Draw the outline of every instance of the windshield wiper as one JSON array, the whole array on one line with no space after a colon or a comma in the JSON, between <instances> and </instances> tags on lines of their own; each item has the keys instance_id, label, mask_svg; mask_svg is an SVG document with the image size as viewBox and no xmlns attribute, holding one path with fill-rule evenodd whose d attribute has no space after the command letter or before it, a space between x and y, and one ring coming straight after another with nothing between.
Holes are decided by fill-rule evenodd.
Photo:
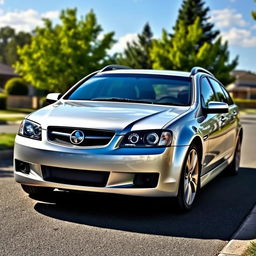
<instances>
[{"instance_id":1,"label":"windshield wiper","mask_svg":"<svg viewBox=\"0 0 256 256\"><path fill-rule=\"evenodd\" d=\"M102 98L98 97L100 98L93 98L88 100L97 101L107 101L122 102L140 103L153 104L155 104L151 101L135 100L134 99L122 98L114 97L106 98Z\"/></svg>"}]
</instances>

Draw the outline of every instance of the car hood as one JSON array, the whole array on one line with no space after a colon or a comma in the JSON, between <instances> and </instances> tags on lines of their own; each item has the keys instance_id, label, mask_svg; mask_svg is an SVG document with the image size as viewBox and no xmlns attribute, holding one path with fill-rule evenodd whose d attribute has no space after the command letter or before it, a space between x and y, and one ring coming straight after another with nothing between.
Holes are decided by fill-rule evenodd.
<instances>
[{"instance_id":1,"label":"car hood","mask_svg":"<svg viewBox=\"0 0 256 256\"><path fill-rule=\"evenodd\" d=\"M169 122L189 109L189 107L178 107L174 106L142 104L132 103L84 101L66 101L62 100L43 108L31 114L27 118L41 124L43 129L45 129L49 126L59 126L79 128L93 128L120 131L125 130L160 129Z\"/></svg>"}]
</instances>

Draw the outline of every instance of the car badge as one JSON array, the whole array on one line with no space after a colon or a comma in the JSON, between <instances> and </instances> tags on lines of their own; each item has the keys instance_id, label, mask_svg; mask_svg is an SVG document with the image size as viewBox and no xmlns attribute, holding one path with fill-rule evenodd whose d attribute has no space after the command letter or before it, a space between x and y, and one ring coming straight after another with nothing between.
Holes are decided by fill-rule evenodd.
<instances>
[{"instance_id":1,"label":"car badge","mask_svg":"<svg viewBox=\"0 0 256 256\"><path fill-rule=\"evenodd\" d=\"M71 143L76 145L81 144L84 140L85 136L83 132L80 130L74 130L70 135L70 139Z\"/></svg>"}]
</instances>

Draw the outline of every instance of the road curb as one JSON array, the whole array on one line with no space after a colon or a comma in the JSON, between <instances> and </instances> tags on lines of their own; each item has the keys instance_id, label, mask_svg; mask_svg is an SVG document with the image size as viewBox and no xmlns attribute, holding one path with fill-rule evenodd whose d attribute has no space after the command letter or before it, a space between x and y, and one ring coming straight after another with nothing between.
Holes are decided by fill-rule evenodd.
<instances>
[{"instance_id":1,"label":"road curb","mask_svg":"<svg viewBox=\"0 0 256 256\"><path fill-rule=\"evenodd\" d=\"M1 150L0 153L0 162L3 161L11 161L13 157L13 151L12 149L10 150Z\"/></svg>"},{"instance_id":2,"label":"road curb","mask_svg":"<svg viewBox=\"0 0 256 256\"><path fill-rule=\"evenodd\" d=\"M222 250L218 256L240 256L244 255L246 249L247 249L251 242L256 242L256 205L255 205L245 220L240 226L236 233L233 235L232 239Z\"/></svg>"}]
</instances>

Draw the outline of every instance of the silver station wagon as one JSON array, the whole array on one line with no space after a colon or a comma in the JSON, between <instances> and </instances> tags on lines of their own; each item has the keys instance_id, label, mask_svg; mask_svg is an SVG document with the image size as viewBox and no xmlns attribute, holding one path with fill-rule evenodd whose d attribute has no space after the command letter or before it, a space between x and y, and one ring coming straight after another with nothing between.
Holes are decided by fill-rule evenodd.
<instances>
[{"instance_id":1,"label":"silver station wagon","mask_svg":"<svg viewBox=\"0 0 256 256\"><path fill-rule=\"evenodd\" d=\"M190 210L200 189L217 175L224 170L235 176L238 172L243 131L239 119L238 109L221 83L209 71L196 66L189 72L183 72L156 70L137 70L122 66L110 65L85 77L63 95L55 93L46 96L51 104L27 116L20 126L15 142L14 157L15 180L21 184L24 191L30 194L45 193L56 189L98 192L138 196L161 197L175 197L181 210Z\"/></svg>"}]
</instances>

